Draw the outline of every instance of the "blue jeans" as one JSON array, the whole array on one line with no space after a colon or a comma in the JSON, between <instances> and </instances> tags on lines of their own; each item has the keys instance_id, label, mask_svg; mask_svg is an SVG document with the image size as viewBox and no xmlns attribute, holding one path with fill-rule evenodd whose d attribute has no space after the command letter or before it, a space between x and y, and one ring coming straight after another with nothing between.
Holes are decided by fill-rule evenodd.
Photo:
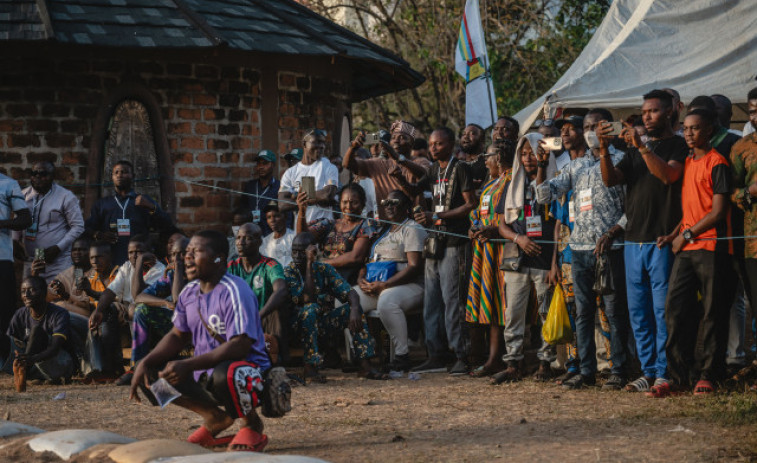
<instances>
[{"instance_id":1,"label":"blue jeans","mask_svg":"<svg viewBox=\"0 0 757 463\"><path fill-rule=\"evenodd\" d=\"M596 347L594 339L595 319L597 310L596 297L593 287L595 280L595 270L596 258L592 251L582 251L572 250L572 268L573 286L577 313L576 320L576 340L580 363L580 374L592 378L597 372ZM627 353L626 345L628 338L628 313L625 286L624 268L622 250L613 250L608 252L609 259L615 291L613 294L602 296L605 307L605 312L610 325L612 374L625 377Z\"/></svg>"},{"instance_id":2,"label":"blue jeans","mask_svg":"<svg viewBox=\"0 0 757 463\"><path fill-rule=\"evenodd\" d=\"M627 244L624 250L627 299L631 325L636 343L637 353L643 374L652 378L667 378L667 360L665 348L667 339L667 330L665 322L665 305L668 288L668 282L674 259L670 246L659 249L653 244Z\"/></svg>"},{"instance_id":3,"label":"blue jeans","mask_svg":"<svg viewBox=\"0 0 757 463\"><path fill-rule=\"evenodd\" d=\"M466 359L468 352L469 341L464 326L465 310L460 291L462 278L467 282L466 267L470 269L470 244L466 243L457 246L446 247L443 259L425 259L424 320L426 343L430 357L438 357L444 353L446 340L458 359Z\"/></svg>"}]
</instances>

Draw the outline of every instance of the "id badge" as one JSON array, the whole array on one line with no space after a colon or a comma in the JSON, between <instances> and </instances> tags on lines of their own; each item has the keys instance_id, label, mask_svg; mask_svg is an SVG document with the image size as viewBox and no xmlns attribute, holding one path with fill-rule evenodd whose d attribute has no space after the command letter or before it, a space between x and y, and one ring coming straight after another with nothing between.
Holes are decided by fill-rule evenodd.
<instances>
[{"instance_id":1,"label":"id badge","mask_svg":"<svg viewBox=\"0 0 757 463\"><path fill-rule=\"evenodd\" d=\"M575 222L575 204L573 200L572 200L568 202L569 216L569 222L571 222L571 223Z\"/></svg>"},{"instance_id":2,"label":"id badge","mask_svg":"<svg viewBox=\"0 0 757 463\"><path fill-rule=\"evenodd\" d=\"M434 211L435 209L435 213L437 213L445 211L445 207L442 205L436 205ZM442 220L440 219L433 224L437 226L441 226L442 224Z\"/></svg>"},{"instance_id":3,"label":"id badge","mask_svg":"<svg viewBox=\"0 0 757 463\"><path fill-rule=\"evenodd\" d=\"M34 222L30 227L26 229L25 234L25 239L31 241L35 241L38 231L38 223Z\"/></svg>"},{"instance_id":4,"label":"id badge","mask_svg":"<svg viewBox=\"0 0 757 463\"><path fill-rule=\"evenodd\" d=\"M591 188L589 188L580 191L579 195L579 199L580 211L584 212L585 211L589 211L593 209L592 197L592 193Z\"/></svg>"},{"instance_id":5,"label":"id badge","mask_svg":"<svg viewBox=\"0 0 757 463\"><path fill-rule=\"evenodd\" d=\"M441 185L437 183L433 185L433 195L434 197L438 197L441 196Z\"/></svg>"},{"instance_id":6,"label":"id badge","mask_svg":"<svg viewBox=\"0 0 757 463\"><path fill-rule=\"evenodd\" d=\"M480 211L482 215L488 215L489 209L490 207L491 195L483 195L481 199L481 202Z\"/></svg>"},{"instance_id":7,"label":"id badge","mask_svg":"<svg viewBox=\"0 0 757 463\"><path fill-rule=\"evenodd\" d=\"M128 219L117 219L117 232L118 236L130 236L130 220Z\"/></svg>"},{"instance_id":8,"label":"id badge","mask_svg":"<svg viewBox=\"0 0 757 463\"><path fill-rule=\"evenodd\" d=\"M526 222L527 236L532 237L542 237L542 227L541 216L530 216L526 217Z\"/></svg>"},{"instance_id":9,"label":"id badge","mask_svg":"<svg viewBox=\"0 0 757 463\"><path fill-rule=\"evenodd\" d=\"M254 222L260 222L261 218L261 212L258 210L252 210L253 223Z\"/></svg>"}]
</instances>

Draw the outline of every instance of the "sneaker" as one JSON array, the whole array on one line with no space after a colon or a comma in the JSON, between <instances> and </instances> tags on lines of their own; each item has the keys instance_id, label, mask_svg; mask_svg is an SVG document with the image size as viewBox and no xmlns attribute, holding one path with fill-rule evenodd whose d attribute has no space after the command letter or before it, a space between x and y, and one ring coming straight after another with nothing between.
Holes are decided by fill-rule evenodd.
<instances>
[{"instance_id":1,"label":"sneaker","mask_svg":"<svg viewBox=\"0 0 757 463\"><path fill-rule=\"evenodd\" d=\"M118 386L130 386L133 377L133 373L132 371L128 371L119 377L115 384Z\"/></svg>"},{"instance_id":2,"label":"sneaker","mask_svg":"<svg viewBox=\"0 0 757 463\"><path fill-rule=\"evenodd\" d=\"M431 373L446 372L446 366L444 362L441 358L437 357L429 357L426 361L419 365L411 369L411 372L420 373Z\"/></svg>"},{"instance_id":3,"label":"sneaker","mask_svg":"<svg viewBox=\"0 0 757 463\"><path fill-rule=\"evenodd\" d=\"M450 375L455 376L466 375L469 370L467 363L463 359L458 359L450 369L449 372Z\"/></svg>"},{"instance_id":4,"label":"sneaker","mask_svg":"<svg viewBox=\"0 0 757 463\"><path fill-rule=\"evenodd\" d=\"M404 372L410 370L411 366L410 358L408 353L404 355L396 355L393 361L387 365L387 371L393 371Z\"/></svg>"},{"instance_id":5,"label":"sneaker","mask_svg":"<svg viewBox=\"0 0 757 463\"><path fill-rule=\"evenodd\" d=\"M621 390L626 383L626 379L618 375L612 374L605 383L602 387L602 390Z\"/></svg>"},{"instance_id":6,"label":"sneaker","mask_svg":"<svg viewBox=\"0 0 757 463\"><path fill-rule=\"evenodd\" d=\"M582 374L577 374L562 383L562 387L568 389L580 389L586 386L591 386L595 385L596 380L592 377L583 376Z\"/></svg>"}]
</instances>

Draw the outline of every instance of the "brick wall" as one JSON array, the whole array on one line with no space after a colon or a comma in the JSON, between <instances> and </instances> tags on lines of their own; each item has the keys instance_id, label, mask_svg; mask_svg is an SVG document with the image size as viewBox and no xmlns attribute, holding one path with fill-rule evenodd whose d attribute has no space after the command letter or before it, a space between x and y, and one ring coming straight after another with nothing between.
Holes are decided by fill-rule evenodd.
<instances>
[{"instance_id":1,"label":"brick wall","mask_svg":"<svg viewBox=\"0 0 757 463\"><path fill-rule=\"evenodd\" d=\"M96 117L108 96L126 82L138 81L154 95L163 118L170 156L170 170L175 177L234 189L253 176L251 158L261 147L261 76L259 71L247 68L201 64L144 61L127 63L100 59L65 59L49 61L16 58L5 61L0 73L0 170L26 186L32 164L40 160L51 160L56 166L56 180L67 185L83 200L85 183L98 180L87 177L87 164L100 161L89 151ZM278 107L273 112L278 115L278 147L270 147L282 153L299 146L303 132L314 125L329 130L329 138L338 124L336 108L346 97L341 82L285 72L278 72ZM230 194L175 181L176 203L175 218L179 226L190 232L208 226L226 230L235 199Z\"/></svg>"}]
</instances>

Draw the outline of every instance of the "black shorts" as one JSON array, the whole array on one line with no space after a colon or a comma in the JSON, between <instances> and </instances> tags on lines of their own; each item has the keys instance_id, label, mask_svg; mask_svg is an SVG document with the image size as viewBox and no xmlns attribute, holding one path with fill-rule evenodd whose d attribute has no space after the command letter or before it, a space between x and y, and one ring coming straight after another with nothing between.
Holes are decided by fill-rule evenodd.
<instances>
[{"instance_id":1,"label":"black shorts","mask_svg":"<svg viewBox=\"0 0 757 463\"><path fill-rule=\"evenodd\" d=\"M231 418L240 418L246 416L259 404L259 400L263 386L262 372L255 364L245 361L227 361L217 365L209 376L205 372L196 382L193 377L173 386L185 397L195 401L207 403L214 406L222 406ZM141 383L140 388L151 404L157 406L157 401L150 390ZM158 372L162 369L150 369L147 376L151 384L158 379Z\"/></svg>"}]
</instances>

